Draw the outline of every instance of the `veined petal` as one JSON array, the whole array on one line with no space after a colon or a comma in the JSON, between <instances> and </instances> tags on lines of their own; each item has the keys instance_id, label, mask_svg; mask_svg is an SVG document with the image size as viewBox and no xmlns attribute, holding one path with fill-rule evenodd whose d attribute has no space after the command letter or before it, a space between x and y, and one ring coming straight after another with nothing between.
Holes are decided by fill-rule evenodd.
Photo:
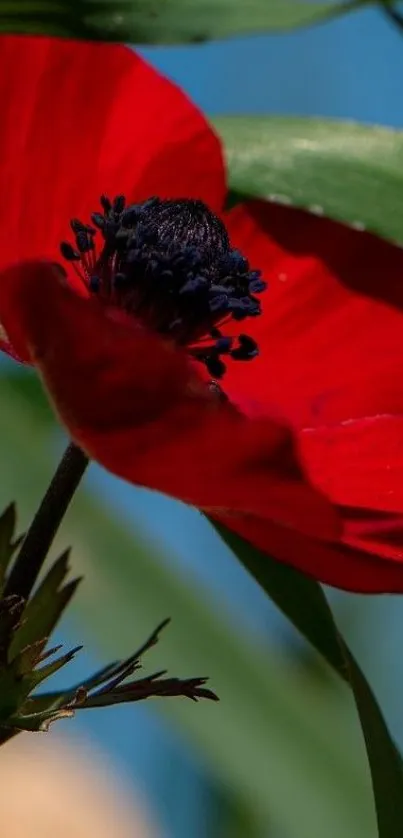
<instances>
[{"instance_id":1,"label":"veined petal","mask_svg":"<svg viewBox=\"0 0 403 838\"><path fill-rule=\"evenodd\" d=\"M107 309L96 299L84 299L68 288L60 269L51 264L32 263L7 269L0 277L0 317L14 345L29 356L40 372L58 413L74 440L91 456L112 472L134 483L150 487L212 512L233 510L264 516L317 537L336 538L340 531L340 520L332 505L308 484L300 468L290 432L284 425L268 418L254 420L244 416L210 390L186 354L116 309Z\"/></svg>"}]
</instances>

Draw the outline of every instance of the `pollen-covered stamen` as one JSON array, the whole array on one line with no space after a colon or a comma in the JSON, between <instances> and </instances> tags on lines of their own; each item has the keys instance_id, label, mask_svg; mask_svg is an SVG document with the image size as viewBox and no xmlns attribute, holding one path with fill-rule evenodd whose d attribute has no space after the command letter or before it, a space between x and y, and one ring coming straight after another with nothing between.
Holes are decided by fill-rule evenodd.
<instances>
[{"instance_id":1,"label":"pollen-covered stamen","mask_svg":"<svg viewBox=\"0 0 403 838\"><path fill-rule=\"evenodd\" d=\"M101 202L102 211L91 215L92 227L74 218L70 224L75 237L75 246L64 242L61 246L62 254L79 273L89 289L108 302L122 307L133 316L140 318L150 327L184 345L193 356L204 363L214 378L221 378L225 371L224 356L230 356L236 360L251 360L258 352L257 343L246 334L228 338L221 330L228 320L241 321L260 314L262 308L256 296L267 287L258 270L250 270L248 262L239 252L231 248L225 225L200 200L164 200L150 198L147 202L126 207L124 196L118 196L112 201L102 195ZM103 236L103 247L97 256L94 239L97 231Z\"/></svg>"}]
</instances>

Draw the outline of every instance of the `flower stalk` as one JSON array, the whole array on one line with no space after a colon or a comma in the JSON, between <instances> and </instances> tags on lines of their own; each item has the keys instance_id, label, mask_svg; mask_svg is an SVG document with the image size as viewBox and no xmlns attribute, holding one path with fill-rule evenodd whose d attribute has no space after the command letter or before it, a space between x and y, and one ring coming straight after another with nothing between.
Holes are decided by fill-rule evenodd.
<instances>
[{"instance_id":1,"label":"flower stalk","mask_svg":"<svg viewBox=\"0 0 403 838\"><path fill-rule=\"evenodd\" d=\"M4 596L16 595L27 599L32 591L53 540L89 462L88 458L80 448L71 442L67 448L36 513L23 541L17 557L6 584Z\"/></svg>"}]
</instances>

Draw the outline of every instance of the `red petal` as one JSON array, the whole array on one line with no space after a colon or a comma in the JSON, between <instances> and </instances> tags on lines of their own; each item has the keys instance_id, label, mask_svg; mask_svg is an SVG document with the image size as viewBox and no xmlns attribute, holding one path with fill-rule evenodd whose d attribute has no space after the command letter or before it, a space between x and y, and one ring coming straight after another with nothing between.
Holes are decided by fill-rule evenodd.
<instances>
[{"instance_id":1,"label":"red petal","mask_svg":"<svg viewBox=\"0 0 403 838\"><path fill-rule=\"evenodd\" d=\"M343 512L344 517L343 540L350 545L378 556L398 562L403 566L403 516L379 512L345 508Z\"/></svg>"},{"instance_id":2,"label":"red petal","mask_svg":"<svg viewBox=\"0 0 403 838\"><path fill-rule=\"evenodd\" d=\"M259 341L260 357L249 364L232 362L225 381L225 389L231 396L269 407L297 427L309 427L384 413L403 413L403 250L374 237L293 209L257 202L234 209L227 218L231 239L248 257L253 267L262 268L269 287L262 296L263 316L245 322L244 329Z\"/></svg>"},{"instance_id":3,"label":"red petal","mask_svg":"<svg viewBox=\"0 0 403 838\"><path fill-rule=\"evenodd\" d=\"M262 268L270 286L262 298L265 314L245 326L259 342L261 356L249 364L232 363L225 380L227 394L250 412L272 415L289 422L300 435L300 450L309 478L336 503L403 512L403 250L374 237L302 212L259 202L235 209L230 215L230 230L235 243L244 250L254 266Z\"/></svg>"},{"instance_id":4,"label":"red petal","mask_svg":"<svg viewBox=\"0 0 403 838\"><path fill-rule=\"evenodd\" d=\"M0 40L0 191L2 198L0 225L0 268L10 262L35 258L59 258L59 241L70 236L69 221L73 216L87 220L91 211L98 210L99 195L124 193L129 201L142 200L156 193L161 197L199 197L218 210L224 194L224 174L219 142L199 111L175 85L162 76L131 50L123 46L78 42L41 37L2 36Z\"/></svg>"},{"instance_id":5,"label":"red petal","mask_svg":"<svg viewBox=\"0 0 403 838\"><path fill-rule=\"evenodd\" d=\"M380 415L373 417L349 421L336 425L324 426L302 432L300 439L300 449L312 480L319 487L336 503L352 506L372 508L376 510L403 512L403 415Z\"/></svg>"},{"instance_id":6,"label":"red petal","mask_svg":"<svg viewBox=\"0 0 403 838\"><path fill-rule=\"evenodd\" d=\"M39 369L61 418L73 438L93 457L111 471L132 482L153 488L210 511L239 510L261 515L320 537L333 538L339 535L340 525L336 510L305 482L298 464L290 434L283 426L268 419L248 419L211 393L190 362L187 355L117 311L108 311L95 299L82 299L63 284L56 266L34 263L4 271L0 279L0 318L17 349L28 354Z\"/></svg>"},{"instance_id":7,"label":"red petal","mask_svg":"<svg viewBox=\"0 0 403 838\"><path fill-rule=\"evenodd\" d=\"M221 522L262 550L278 560L291 565L322 582L341 589L363 593L386 593L403 592L403 555L401 550L393 555L393 559L399 558L401 562L389 559L386 550L383 559L371 554L372 544L357 539L353 546L341 543L324 543L294 530L288 529L275 523L250 516L236 518L220 516ZM375 546L381 551L384 547L381 541Z\"/></svg>"}]
</instances>

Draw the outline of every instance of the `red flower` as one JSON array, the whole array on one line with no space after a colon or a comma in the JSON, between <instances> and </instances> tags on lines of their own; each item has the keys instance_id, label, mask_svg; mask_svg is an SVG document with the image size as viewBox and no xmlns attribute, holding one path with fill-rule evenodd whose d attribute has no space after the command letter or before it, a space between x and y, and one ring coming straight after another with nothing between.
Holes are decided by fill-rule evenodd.
<instances>
[{"instance_id":1,"label":"red flower","mask_svg":"<svg viewBox=\"0 0 403 838\"><path fill-rule=\"evenodd\" d=\"M0 42L2 132L0 139L0 180L2 189L0 267L0 319L6 331L3 347L37 366L58 413L75 441L109 470L134 483L149 486L200 507L277 558L297 566L321 580L343 588L364 591L403 591L403 385L402 252L385 241L294 210L257 202L239 206L224 217L232 244L219 217L225 200L225 178L219 142L199 112L180 91L125 47L20 37L3 37ZM120 196L112 203L104 197L98 210L99 195Z\"/></svg>"}]
</instances>

